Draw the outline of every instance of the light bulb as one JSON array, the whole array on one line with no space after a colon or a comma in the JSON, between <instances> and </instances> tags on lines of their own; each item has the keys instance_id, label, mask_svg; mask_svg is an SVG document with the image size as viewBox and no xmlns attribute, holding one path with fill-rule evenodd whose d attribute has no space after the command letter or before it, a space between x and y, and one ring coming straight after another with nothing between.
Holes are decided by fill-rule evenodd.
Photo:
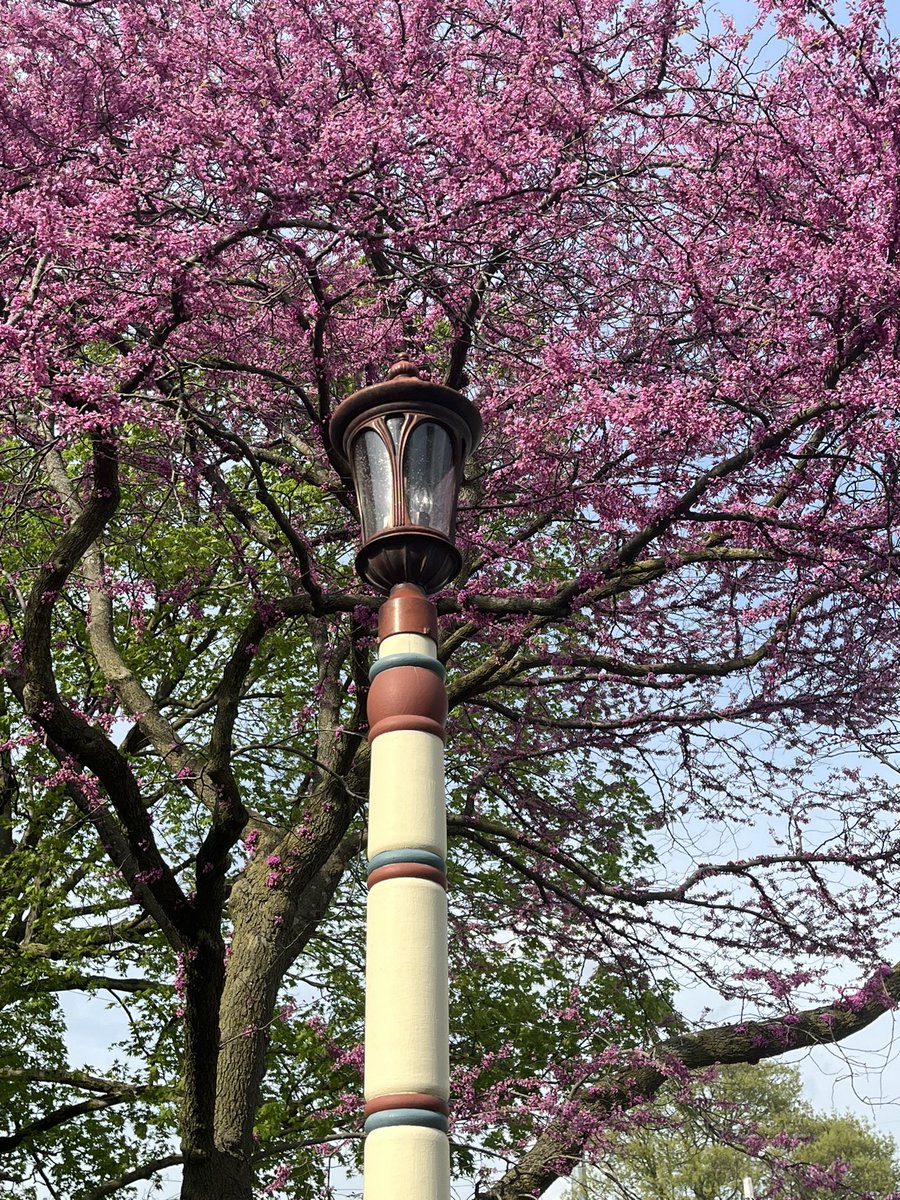
<instances>
[{"instance_id":1,"label":"light bulb","mask_svg":"<svg viewBox=\"0 0 900 1200\"><path fill-rule=\"evenodd\" d=\"M432 490L425 488L418 488L411 491L409 498L409 508L411 523L430 527L432 523L434 500L434 495Z\"/></svg>"}]
</instances>

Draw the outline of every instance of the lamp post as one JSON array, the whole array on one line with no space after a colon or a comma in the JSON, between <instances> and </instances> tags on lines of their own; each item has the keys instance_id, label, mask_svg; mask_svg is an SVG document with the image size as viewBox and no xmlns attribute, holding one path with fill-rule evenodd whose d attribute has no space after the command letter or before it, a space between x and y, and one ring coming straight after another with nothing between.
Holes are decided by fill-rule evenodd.
<instances>
[{"instance_id":1,"label":"lamp post","mask_svg":"<svg viewBox=\"0 0 900 1200\"><path fill-rule=\"evenodd\" d=\"M482 422L475 406L457 391L422 380L413 364L402 360L392 368L386 381L355 392L339 405L331 421L331 443L353 474L364 536L355 567L365 580L390 596L379 612L379 656L371 669L368 714L371 751L368 841L365 1061L364 1200L450 1200L446 852L443 754L447 703L443 667L437 657L437 613L427 596L445 586L459 571L462 560L453 542L458 494L465 462L481 437Z\"/></svg>"}]
</instances>

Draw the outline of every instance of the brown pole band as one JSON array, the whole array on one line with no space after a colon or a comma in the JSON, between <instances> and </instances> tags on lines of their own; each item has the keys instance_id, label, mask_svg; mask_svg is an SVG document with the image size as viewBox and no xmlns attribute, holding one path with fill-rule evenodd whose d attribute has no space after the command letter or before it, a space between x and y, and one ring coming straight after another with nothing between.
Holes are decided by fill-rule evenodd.
<instances>
[{"instance_id":1,"label":"brown pole band","mask_svg":"<svg viewBox=\"0 0 900 1200\"><path fill-rule=\"evenodd\" d=\"M367 886L369 890L381 881L409 878L423 880L435 883L446 891L447 879L445 874L437 869L423 864L411 863L399 863L386 865L375 870L368 875Z\"/></svg>"},{"instance_id":2,"label":"brown pole band","mask_svg":"<svg viewBox=\"0 0 900 1200\"><path fill-rule=\"evenodd\" d=\"M426 597L421 588L412 583L401 583L393 587L388 598L382 605L379 611L379 641L398 633L410 633L423 635L437 642L438 633L436 608Z\"/></svg>"},{"instance_id":3,"label":"brown pole band","mask_svg":"<svg viewBox=\"0 0 900 1200\"><path fill-rule=\"evenodd\" d=\"M423 1092L412 1092L387 1095L371 1099L366 1102L364 1112L367 1117L377 1112L388 1111L395 1108L418 1108L443 1114L449 1116L449 1105L447 1101L439 1097Z\"/></svg>"},{"instance_id":4,"label":"brown pole band","mask_svg":"<svg viewBox=\"0 0 900 1200\"><path fill-rule=\"evenodd\" d=\"M367 714L370 727L369 736L370 742L383 733L406 729L424 731L443 738L447 712L447 694L443 682L433 671L415 666L400 666L380 672L373 680L367 700Z\"/></svg>"},{"instance_id":5,"label":"brown pole band","mask_svg":"<svg viewBox=\"0 0 900 1200\"><path fill-rule=\"evenodd\" d=\"M408 714L403 714L385 718L370 728L367 739L370 744L379 736L386 733L402 731L414 731L428 733L446 742L446 731L443 725L426 717L422 717Z\"/></svg>"}]
</instances>

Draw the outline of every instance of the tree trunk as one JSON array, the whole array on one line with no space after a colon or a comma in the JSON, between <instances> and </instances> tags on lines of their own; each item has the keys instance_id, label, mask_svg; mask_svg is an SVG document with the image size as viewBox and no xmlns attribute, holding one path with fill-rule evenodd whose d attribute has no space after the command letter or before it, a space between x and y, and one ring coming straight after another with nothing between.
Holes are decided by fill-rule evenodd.
<instances>
[{"instance_id":1,"label":"tree trunk","mask_svg":"<svg viewBox=\"0 0 900 1200\"><path fill-rule=\"evenodd\" d=\"M269 1040L268 1031L283 976L293 957L284 947L293 930L295 907L285 889L259 886L265 864L253 863L232 891L231 908L234 930L220 1014L221 1037L215 1115L215 1145L223 1154L249 1163L253 1150L253 1131Z\"/></svg>"},{"instance_id":2,"label":"tree trunk","mask_svg":"<svg viewBox=\"0 0 900 1200\"><path fill-rule=\"evenodd\" d=\"M181 1194L181 1200L253 1200L253 1173L249 1160L236 1157L214 1148L209 1154L196 1153L185 1158Z\"/></svg>"},{"instance_id":3,"label":"tree trunk","mask_svg":"<svg viewBox=\"0 0 900 1200\"><path fill-rule=\"evenodd\" d=\"M248 1171L254 1150L253 1131L265 1069L268 1032L284 975L306 945L326 911L349 859L359 850L359 835L351 835L331 856L297 899L286 886L265 886L270 870L262 853L250 863L232 891L230 905L234 931L219 1016L221 1041L218 1062L214 1139L217 1152L230 1161L246 1163Z\"/></svg>"}]
</instances>

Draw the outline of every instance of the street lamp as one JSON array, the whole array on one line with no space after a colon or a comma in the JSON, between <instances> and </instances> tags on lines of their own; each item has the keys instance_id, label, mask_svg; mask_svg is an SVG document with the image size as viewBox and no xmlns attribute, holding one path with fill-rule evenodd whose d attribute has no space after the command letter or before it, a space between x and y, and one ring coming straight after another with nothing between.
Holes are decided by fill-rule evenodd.
<instances>
[{"instance_id":1,"label":"street lamp","mask_svg":"<svg viewBox=\"0 0 900 1200\"><path fill-rule=\"evenodd\" d=\"M401 360L388 373L387 380L353 393L338 406L331 423L330 434L333 447L351 469L362 521L363 543L356 560L357 571L368 582L385 593L398 583L414 583L427 593L437 592L458 574L462 559L454 544L457 502L465 462L481 438L482 422L476 406L458 391L420 379L416 366Z\"/></svg>"},{"instance_id":2,"label":"street lamp","mask_svg":"<svg viewBox=\"0 0 900 1200\"><path fill-rule=\"evenodd\" d=\"M371 750L368 828L368 887L366 967L364 1200L450 1200L446 833L444 790L444 744L447 703L443 666L437 656L437 612L426 596L447 584L459 571L462 560L453 542L458 494L465 462L481 436L482 422L475 406L457 391L422 380L413 364L403 360L392 368L386 381L363 389L346 398L335 411L330 429L333 447L352 474L362 521L363 542L355 563L363 579L390 596L380 609L378 658L371 668L367 710Z\"/></svg>"}]
</instances>

